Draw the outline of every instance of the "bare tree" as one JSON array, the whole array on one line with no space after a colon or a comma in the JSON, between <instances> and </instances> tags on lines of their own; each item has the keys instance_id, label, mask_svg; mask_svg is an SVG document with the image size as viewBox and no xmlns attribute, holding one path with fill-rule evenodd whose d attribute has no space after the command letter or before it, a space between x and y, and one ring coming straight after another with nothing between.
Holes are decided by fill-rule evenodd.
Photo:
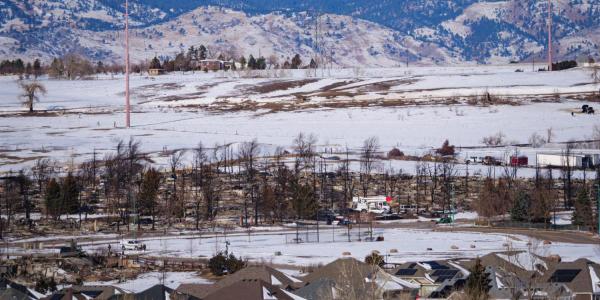
<instances>
[{"instance_id":1,"label":"bare tree","mask_svg":"<svg viewBox=\"0 0 600 300\"><path fill-rule=\"evenodd\" d=\"M19 84L22 90L22 94L19 96L22 100L22 105L28 107L30 113L34 113L34 102L39 102L39 94L46 95L47 91L44 85L36 81L29 83L20 82Z\"/></svg>"},{"instance_id":2,"label":"bare tree","mask_svg":"<svg viewBox=\"0 0 600 300\"><path fill-rule=\"evenodd\" d=\"M368 193L369 186L371 182L371 175L372 171L376 169L377 165L377 154L380 148L379 141L378 137L370 137L365 140L361 149L361 169L360 176L363 193L363 196L366 197Z\"/></svg>"},{"instance_id":3,"label":"bare tree","mask_svg":"<svg viewBox=\"0 0 600 300\"><path fill-rule=\"evenodd\" d=\"M170 175L172 180L171 191L171 200L170 207L171 209L169 219L174 214L180 217L184 217L186 213L181 213L185 211L184 199L178 195L177 184L178 175L177 172L182 165L182 161L185 151L181 150L175 150L170 154L169 159L169 163ZM177 203L181 200L182 203ZM178 212L177 208L181 209ZM179 205L179 207L176 206Z\"/></svg>"},{"instance_id":4,"label":"bare tree","mask_svg":"<svg viewBox=\"0 0 600 300\"><path fill-rule=\"evenodd\" d=\"M44 186L50 178L53 171L51 160L46 158L41 158L36 160L32 169L32 174L35 181L37 185L38 191L40 194L43 192Z\"/></svg>"},{"instance_id":5,"label":"bare tree","mask_svg":"<svg viewBox=\"0 0 600 300\"><path fill-rule=\"evenodd\" d=\"M562 152L561 172L561 176L563 183L563 193L564 207L568 208L572 207L573 188L572 183L573 166L571 161L572 159L572 153L573 143L569 142L566 147Z\"/></svg>"},{"instance_id":6,"label":"bare tree","mask_svg":"<svg viewBox=\"0 0 600 300\"><path fill-rule=\"evenodd\" d=\"M197 231L199 229L201 214L201 202L202 204L201 190L204 184L204 176L205 166L207 162L208 156L207 158L206 150L201 142L192 150L194 151L192 171L192 182L194 186L194 193L195 215L195 227Z\"/></svg>"},{"instance_id":7,"label":"bare tree","mask_svg":"<svg viewBox=\"0 0 600 300\"><path fill-rule=\"evenodd\" d=\"M258 216L259 212L258 203L256 195L257 183L256 178L257 170L256 161L261 151L260 146L255 138L253 141L243 143L240 147L238 155L241 163L244 167L245 173L244 172L246 196L244 203L244 218L245 226L248 226L248 203L249 205L248 199L254 206L254 226L258 225Z\"/></svg>"}]
</instances>

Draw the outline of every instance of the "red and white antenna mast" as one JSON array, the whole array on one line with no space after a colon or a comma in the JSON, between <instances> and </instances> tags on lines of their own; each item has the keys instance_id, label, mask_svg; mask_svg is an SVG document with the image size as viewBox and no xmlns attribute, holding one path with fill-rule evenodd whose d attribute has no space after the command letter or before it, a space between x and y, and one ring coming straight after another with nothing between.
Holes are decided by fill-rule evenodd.
<instances>
[{"instance_id":1,"label":"red and white antenna mast","mask_svg":"<svg viewBox=\"0 0 600 300\"><path fill-rule=\"evenodd\" d=\"M128 8L128 0L126 0L125 7L125 89L126 105L125 109L126 115L126 127L129 128L130 126L130 95L129 90L130 68L129 45L129 32L128 19L129 15Z\"/></svg>"},{"instance_id":2,"label":"red and white antenna mast","mask_svg":"<svg viewBox=\"0 0 600 300\"><path fill-rule=\"evenodd\" d=\"M553 49L552 48L552 27L553 29L552 22L552 12L553 14L552 8L552 4L551 0L548 0L548 70L551 71L553 70L552 62L553 64L552 53Z\"/></svg>"}]
</instances>

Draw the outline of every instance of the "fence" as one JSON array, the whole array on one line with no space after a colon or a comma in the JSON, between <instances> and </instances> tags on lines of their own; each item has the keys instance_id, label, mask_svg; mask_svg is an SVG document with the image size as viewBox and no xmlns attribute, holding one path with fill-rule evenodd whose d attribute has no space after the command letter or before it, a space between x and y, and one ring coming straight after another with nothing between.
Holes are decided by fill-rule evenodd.
<instances>
[{"instance_id":1,"label":"fence","mask_svg":"<svg viewBox=\"0 0 600 300\"><path fill-rule=\"evenodd\" d=\"M374 241L379 237L383 237L383 229L374 228L372 233L368 225L369 224L353 224L349 229L345 226L334 226L336 225L321 226L318 231L315 226L300 226L295 233L285 233L285 238L286 244L315 243L351 242L368 241Z\"/></svg>"},{"instance_id":2,"label":"fence","mask_svg":"<svg viewBox=\"0 0 600 300\"><path fill-rule=\"evenodd\" d=\"M576 231L588 232L594 229L588 226L569 225L571 224L563 225L558 225L539 223L519 222L507 221L502 222L492 222L492 227L503 228L508 228L531 229L555 230Z\"/></svg>"}]
</instances>

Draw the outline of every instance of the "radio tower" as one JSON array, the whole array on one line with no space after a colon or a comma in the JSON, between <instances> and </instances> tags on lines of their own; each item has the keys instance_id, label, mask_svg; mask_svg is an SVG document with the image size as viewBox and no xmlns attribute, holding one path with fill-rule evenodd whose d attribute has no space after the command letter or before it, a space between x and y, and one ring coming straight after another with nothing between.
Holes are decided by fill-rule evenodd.
<instances>
[{"instance_id":1,"label":"radio tower","mask_svg":"<svg viewBox=\"0 0 600 300\"><path fill-rule=\"evenodd\" d=\"M553 70L552 61L553 63L552 54L552 4L551 0L548 0L548 70L551 71Z\"/></svg>"},{"instance_id":2,"label":"radio tower","mask_svg":"<svg viewBox=\"0 0 600 300\"><path fill-rule=\"evenodd\" d=\"M130 68L129 45L129 38L128 15L128 0L126 0L125 7L125 74L125 89L126 105L125 109L126 115L126 127L130 129L130 103L129 82Z\"/></svg>"}]
</instances>

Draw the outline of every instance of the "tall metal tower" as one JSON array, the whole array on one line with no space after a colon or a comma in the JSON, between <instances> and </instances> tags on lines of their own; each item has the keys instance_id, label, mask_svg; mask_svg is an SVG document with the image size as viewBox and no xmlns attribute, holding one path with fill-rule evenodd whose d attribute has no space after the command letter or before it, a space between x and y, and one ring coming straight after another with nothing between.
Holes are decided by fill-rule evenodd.
<instances>
[{"instance_id":1,"label":"tall metal tower","mask_svg":"<svg viewBox=\"0 0 600 300\"><path fill-rule=\"evenodd\" d=\"M125 74L125 89L126 105L125 109L126 115L126 127L130 129L130 94L129 90L130 68L129 45L129 32L128 19L129 15L128 6L128 0L126 0L125 5Z\"/></svg>"},{"instance_id":2,"label":"tall metal tower","mask_svg":"<svg viewBox=\"0 0 600 300\"><path fill-rule=\"evenodd\" d=\"M553 29L552 22L552 13L553 13L551 0L548 0L548 71L552 71L553 67L552 66L553 59L552 58L552 27Z\"/></svg>"}]
</instances>

